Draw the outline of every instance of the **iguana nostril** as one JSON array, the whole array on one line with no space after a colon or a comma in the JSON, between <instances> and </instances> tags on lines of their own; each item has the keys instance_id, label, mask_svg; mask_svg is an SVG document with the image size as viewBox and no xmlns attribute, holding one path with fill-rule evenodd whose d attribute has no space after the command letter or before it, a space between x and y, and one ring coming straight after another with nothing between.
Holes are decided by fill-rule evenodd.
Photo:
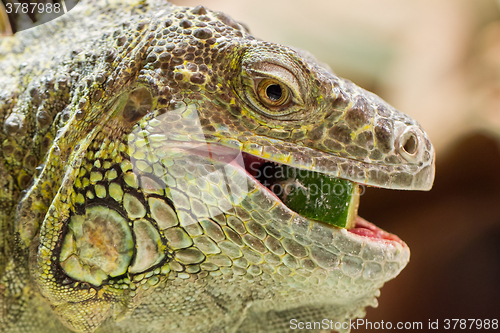
<instances>
[{"instance_id":1,"label":"iguana nostril","mask_svg":"<svg viewBox=\"0 0 500 333\"><path fill-rule=\"evenodd\" d=\"M399 153L406 161L410 162L414 162L418 159L420 147L419 146L419 141L420 136L418 134L418 129L414 128L415 127L410 127L405 130L401 135L399 139Z\"/></svg>"},{"instance_id":2,"label":"iguana nostril","mask_svg":"<svg viewBox=\"0 0 500 333\"><path fill-rule=\"evenodd\" d=\"M407 139L403 146L404 151L411 155L415 154L415 153L417 150L418 144L415 135L411 134Z\"/></svg>"}]
</instances>

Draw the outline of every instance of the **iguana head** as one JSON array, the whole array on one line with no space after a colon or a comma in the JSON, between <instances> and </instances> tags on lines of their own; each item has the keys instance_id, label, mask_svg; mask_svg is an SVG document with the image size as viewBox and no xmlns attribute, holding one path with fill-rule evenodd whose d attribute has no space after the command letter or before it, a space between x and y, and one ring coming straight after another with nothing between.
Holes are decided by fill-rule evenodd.
<instances>
[{"instance_id":1,"label":"iguana head","mask_svg":"<svg viewBox=\"0 0 500 333\"><path fill-rule=\"evenodd\" d=\"M214 13L202 7L186 8L150 1L147 8L133 6L141 15L124 16L119 24L104 27L93 57L74 56L72 62L83 61L85 65L73 92L67 122L63 123L47 154L45 167L19 207L20 216L29 216L41 196L51 204L41 220L21 218L18 231L26 242L36 236L32 250L32 273L40 291L65 324L77 331L93 331L108 317L127 319L118 324L108 320L103 327L147 327L154 330L174 324L184 327L216 327L258 329L259 325L273 332L272 324L286 325L291 318L314 320L328 318L341 322L363 314L365 305L373 305L383 283L399 274L409 260L409 249L403 241L352 214L350 231L303 216L285 205L255 173L270 162L375 187L415 190L430 190L434 175L434 151L426 134L415 121L388 105L378 97L335 75L330 69L305 52L253 38L243 26L220 13ZM42 185L55 181L52 191ZM78 9L67 15L76 18Z\"/></svg>"}]
</instances>

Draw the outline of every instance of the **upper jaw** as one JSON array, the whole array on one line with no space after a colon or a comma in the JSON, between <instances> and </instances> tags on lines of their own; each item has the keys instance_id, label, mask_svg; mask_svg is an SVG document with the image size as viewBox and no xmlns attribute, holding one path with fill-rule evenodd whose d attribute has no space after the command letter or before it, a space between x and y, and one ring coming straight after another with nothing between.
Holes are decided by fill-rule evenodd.
<instances>
[{"instance_id":1,"label":"upper jaw","mask_svg":"<svg viewBox=\"0 0 500 333\"><path fill-rule=\"evenodd\" d=\"M263 137L258 137L250 142L238 143L221 138L217 141L221 144L240 149L244 152L271 161L291 166L296 168L308 170L329 175L333 177L349 180L356 183L383 188L411 190L428 190L432 187L435 169L434 164L434 157L425 164L393 164L373 163L340 156L280 140Z\"/></svg>"}]
</instances>

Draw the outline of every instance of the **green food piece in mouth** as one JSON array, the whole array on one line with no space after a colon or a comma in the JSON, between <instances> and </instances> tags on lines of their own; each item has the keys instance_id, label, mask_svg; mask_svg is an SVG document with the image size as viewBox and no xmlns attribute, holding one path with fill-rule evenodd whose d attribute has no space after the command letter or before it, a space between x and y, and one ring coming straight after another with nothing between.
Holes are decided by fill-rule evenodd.
<instances>
[{"instance_id":1,"label":"green food piece in mouth","mask_svg":"<svg viewBox=\"0 0 500 333\"><path fill-rule=\"evenodd\" d=\"M271 187L273 191L282 201L286 205L291 209L302 216L337 226L343 228L353 228L355 225L359 200L359 186L352 182L311 171L298 169L284 165L276 167L275 177L275 181Z\"/></svg>"}]
</instances>

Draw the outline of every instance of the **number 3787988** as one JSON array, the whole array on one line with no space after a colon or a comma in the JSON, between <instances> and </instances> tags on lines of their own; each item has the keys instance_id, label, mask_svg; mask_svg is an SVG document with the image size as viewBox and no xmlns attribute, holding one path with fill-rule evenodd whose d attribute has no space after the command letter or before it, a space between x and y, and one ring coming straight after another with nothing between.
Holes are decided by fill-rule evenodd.
<instances>
[{"instance_id":1,"label":"number 3787988","mask_svg":"<svg viewBox=\"0 0 500 333\"><path fill-rule=\"evenodd\" d=\"M45 3L39 2L41 3L6 3L5 8L8 14L14 13L18 14L22 13L25 14L32 13L30 14L40 13L38 14L47 13L59 13L63 10L61 4L57 3Z\"/></svg>"}]
</instances>

